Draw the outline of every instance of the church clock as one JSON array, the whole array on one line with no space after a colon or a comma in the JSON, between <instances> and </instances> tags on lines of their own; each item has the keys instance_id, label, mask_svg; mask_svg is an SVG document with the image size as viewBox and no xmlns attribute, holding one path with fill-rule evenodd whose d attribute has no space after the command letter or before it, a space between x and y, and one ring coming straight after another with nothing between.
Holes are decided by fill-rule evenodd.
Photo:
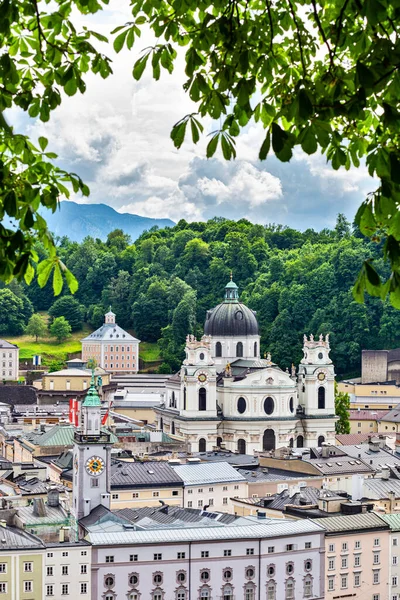
<instances>
[{"instance_id":1,"label":"church clock","mask_svg":"<svg viewBox=\"0 0 400 600\"><path fill-rule=\"evenodd\" d=\"M103 459L101 457L97 456L93 456L86 460L85 468L89 475L94 476L98 476L103 472L105 467L105 463Z\"/></svg>"},{"instance_id":2,"label":"church clock","mask_svg":"<svg viewBox=\"0 0 400 600\"><path fill-rule=\"evenodd\" d=\"M325 373L323 372L319 372L318 375L318 380L320 381L324 381L326 377Z\"/></svg>"},{"instance_id":3,"label":"church clock","mask_svg":"<svg viewBox=\"0 0 400 600\"><path fill-rule=\"evenodd\" d=\"M197 377L199 382L201 383L205 383L207 380L207 374L203 372L200 372Z\"/></svg>"}]
</instances>

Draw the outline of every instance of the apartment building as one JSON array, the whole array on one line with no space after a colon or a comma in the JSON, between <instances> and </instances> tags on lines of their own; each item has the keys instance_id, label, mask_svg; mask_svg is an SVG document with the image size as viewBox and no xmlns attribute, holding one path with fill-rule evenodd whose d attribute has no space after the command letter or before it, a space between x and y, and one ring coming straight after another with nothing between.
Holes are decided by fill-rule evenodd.
<instances>
[{"instance_id":1,"label":"apartment building","mask_svg":"<svg viewBox=\"0 0 400 600\"><path fill-rule=\"evenodd\" d=\"M390 527L381 517L374 513L363 513L315 519L314 521L326 529L325 540L325 567L326 587L325 596L326 600L339 600L343 598L352 598L356 600L388 600L388 584L390 573L389 559L390 555Z\"/></svg>"},{"instance_id":2,"label":"apartment building","mask_svg":"<svg viewBox=\"0 0 400 600\"><path fill-rule=\"evenodd\" d=\"M390 550L389 561L390 566L389 587L389 592L388 596L389 600L400 600L400 514L388 514L382 515L382 519L390 526L390 542L389 546Z\"/></svg>"},{"instance_id":3,"label":"apartment building","mask_svg":"<svg viewBox=\"0 0 400 600\"><path fill-rule=\"evenodd\" d=\"M0 376L3 381L14 381L18 380L19 370L19 347L4 340L0 340Z\"/></svg>"}]
</instances>

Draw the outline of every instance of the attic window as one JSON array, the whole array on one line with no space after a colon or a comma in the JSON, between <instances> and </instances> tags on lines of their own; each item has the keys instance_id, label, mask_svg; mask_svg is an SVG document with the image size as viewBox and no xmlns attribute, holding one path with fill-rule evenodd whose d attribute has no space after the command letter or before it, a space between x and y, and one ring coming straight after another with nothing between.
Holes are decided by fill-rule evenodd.
<instances>
[{"instance_id":1,"label":"attic window","mask_svg":"<svg viewBox=\"0 0 400 600\"><path fill-rule=\"evenodd\" d=\"M146 471L149 473L147 474L154 474L154 471L150 470Z\"/></svg>"},{"instance_id":2,"label":"attic window","mask_svg":"<svg viewBox=\"0 0 400 600\"><path fill-rule=\"evenodd\" d=\"M349 461L350 466L351 465L354 465L356 463L353 461Z\"/></svg>"},{"instance_id":3,"label":"attic window","mask_svg":"<svg viewBox=\"0 0 400 600\"><path fill-rule=\"evenodd\" d=\"M317 467L322 468L323 465L321 464L317 464Z\"/></svg>"},{"instance_id":4,"label":"attic window","mask_svg":"<svg viewBox=\"0 0 400 600\"><path fill-rule=\"evenodd\" d=\"M338 466L342 466L342 463L341 462L337 462L336 463Z\"/></svg>"},{"instance_id":5,"label":"attic window","mask_svg":"<svg viewBox=\"0 0 400 600\"><path fill-rule=\"evenodd\" d=\"M356 460L355 462L358 466L359 464L360 466L361 462Z\"/></svg>"},{"instance_id":6,"label":"attic window","mask_svg":"<svg viewBox=\"0 0 400 600\"><path fill-rule=\"evenodd\" d=\"M333 465L330 463L326 463L327 466L330 467Z\"/></svg>"}]
</instances>

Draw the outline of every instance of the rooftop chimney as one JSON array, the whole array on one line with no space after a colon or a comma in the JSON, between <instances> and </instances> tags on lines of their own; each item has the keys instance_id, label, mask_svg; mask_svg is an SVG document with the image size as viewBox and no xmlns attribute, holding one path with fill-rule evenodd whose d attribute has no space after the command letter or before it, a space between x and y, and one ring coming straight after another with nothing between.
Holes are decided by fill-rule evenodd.
<instances>
[{"instance_id":1,"label":"rooftop chimney","mask_svg":"<svg viewBox=\"0 0 400 600\"><path fill-rule=\"evenodd\" d=\"M47 502L48 506L54 507L58 507L59 505L59 490L54 486L55 487L51 487L48 491L47 498Z\"/></svg>"},{"instance_id":2,"label":"rooftop chimney","mask_svg":"<svg viewBox=\"0 0 400 600\"><path fill-rule=\"evenodd\" d=\"M34 498L33 501L33 514L38 517L42 517L46 516L46 511L44 502L43 498Z\"/></svg>"}]
</instances>

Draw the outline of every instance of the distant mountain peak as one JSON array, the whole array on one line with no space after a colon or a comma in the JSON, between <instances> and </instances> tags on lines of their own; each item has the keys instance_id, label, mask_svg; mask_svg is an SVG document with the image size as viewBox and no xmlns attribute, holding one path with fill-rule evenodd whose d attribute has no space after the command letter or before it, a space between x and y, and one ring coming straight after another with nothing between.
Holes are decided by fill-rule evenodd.
<instances>
[{"instance_id":1,"label":"distant mountain peak","mask_svg":"<svg viewBox=\"0 0 400 600\"><path fill-rule=\"evenodd\" d=\"M62 237L66 235L73 241L81 242L86 236L106 240L108 233L116 229L121 229L135 241L143 232L157 226L161 228L172 227L176 224L170 219L161 219L145 217L130 213L120 213L110 206L105 204L81 204L71 201L62 201L58 210L54 213L47 211L42 213L48 224L49 229L54 235Z\"/></svg>"}]
</instances>

